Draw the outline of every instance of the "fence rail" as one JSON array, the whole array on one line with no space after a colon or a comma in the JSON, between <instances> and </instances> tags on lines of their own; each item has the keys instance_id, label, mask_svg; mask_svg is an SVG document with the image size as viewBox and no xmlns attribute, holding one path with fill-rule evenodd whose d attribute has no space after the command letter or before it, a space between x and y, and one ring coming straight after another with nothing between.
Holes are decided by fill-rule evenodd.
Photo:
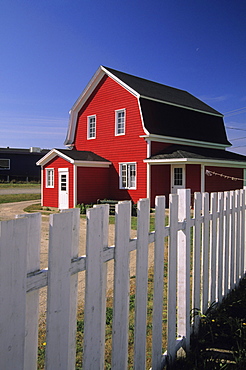
<instances>
[{"instance_id":1,"label":"fence rail","mask_svg":"<svg viewBox=\"0 0 246 370\"><path fill-rule=\"evenodd\" d=\"M130 282L129 269L130 252L136 250L135 328L134 333L134 369L146 369L146 332L149 244L154 242L154 281L152 327L152 369L162 369L165 363L173 361L180 346L189 351L191 329L190 320L190 311L194 308L204 313L212 302L222 300L238 283L245 273L245 190L207 194L195 193L192 211L190 190L180 189L176 195L170 195L168 209L169 218L168 225L164 225L167 211L164 196L157 196L155 207L155 231L149 233L150 207L149 199L140 200L138 204L137 237L130 240L131 214L131 202L122 202L116 205L115 226L115 246L108 246L109 205L99 205L87 211L87 235L85 256L78 256L80 215L78 209L67 210L50 216L48 269L40 270L39 256L40 252L41 214L20 215L17 219L0 222L0 346L1 350L0 369L36 369L37 359L39 288L47 286L46 355L45 369L75 369L77 303L78 299L78 272L86 271L85 285L83 369L104 369L105 322L107 277L107 262L114 259L114 269L112 351L112 369L127 369L128 363L129 291ZM167 347L164 355L162 345L163 300L164 278L166 273L168 281L167 304ZM168 251L168 271L165 271L164 258L165 249ZM193 324L193 330L198 331L199 320L197 316Z\"/></svg>"}]
</instances>

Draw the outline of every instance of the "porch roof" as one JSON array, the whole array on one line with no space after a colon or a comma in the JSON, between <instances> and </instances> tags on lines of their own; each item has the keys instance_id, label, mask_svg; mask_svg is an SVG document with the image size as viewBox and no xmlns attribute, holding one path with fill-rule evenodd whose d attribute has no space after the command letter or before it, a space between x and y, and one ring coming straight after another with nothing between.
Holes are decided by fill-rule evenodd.
<instances>
[{"instance_id":1,"label":"porch roof","mask_svg":"<svg viewBox=\"0 0 246 370\"><path fill-rule=\"evenodd\" d=\"M177 145L171 145L165 149L157 154L150 157L145 161L155 161L166 160L164 161L171 160L169 161L176 160L180 160L184 159L188 160L191 159L203 162L206 161L210 162L211 161L223 161L235 163L236 162L240 162L244 167L246 164L246 156L228 151L227 150L206 148L202 147L196 147Z\"/></svg>"}]
</instances>

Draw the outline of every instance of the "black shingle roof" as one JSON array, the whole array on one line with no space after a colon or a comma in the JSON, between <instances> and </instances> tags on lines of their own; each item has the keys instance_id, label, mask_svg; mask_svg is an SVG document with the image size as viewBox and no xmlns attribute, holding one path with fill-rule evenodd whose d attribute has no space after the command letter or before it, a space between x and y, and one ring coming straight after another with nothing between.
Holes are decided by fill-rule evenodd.
<instances>
[{"instance_id":1,"label":"black shingle roof","mask_svg":"<svg viewBox=\"0 0 246 370\"><path fill-rule=\"evenodd\" d=\"M213 143L229 146L231 145L227 138L222 114L212 108L186 91L164 85L109 68L103 67L135 91L140 94L140 103L144 125L149 134L153 134L167 137Z\"/></svg>"},{"instance_id":2,"label":"black shingle roof","mask_svg":"<svg viewBox=\"0 0 246 370\"><path fill-rule=\"evenodd\" d=\"M94 161L105 162L109 162L108 160L90 151L83 151L64 149L56 149L56 150L70 158L74 160L83 161Z\"/></svg>"},{"instance_id":3,"label":"black shingle roof","mask_svg":"<svg viewBox=\"0 0 246 370\"><path fill-rule=\"evenodd\" d=\"M198 147L187 146L177 145L171 145L164 150L157 154L149 158L152 159L177 159L186 158L201 159L220 160L239 161L246 162L246 156L220 149L214 149Z\"/></svg>"},{"instance_id":4,"label":"black shingle roof","mask_svg":"<svg viewBox=\"0 0 246 370\"><path fill-rule=\"evenodd\" d=\"M191 108L218 115L223 115L217 111L200 100L188 92L184 90L182 90L165 85L159 83L135 76L106 67L105 68L110 72L137 92L143 97L160 100L160 101Z\"/></svg>"}]
</instances>

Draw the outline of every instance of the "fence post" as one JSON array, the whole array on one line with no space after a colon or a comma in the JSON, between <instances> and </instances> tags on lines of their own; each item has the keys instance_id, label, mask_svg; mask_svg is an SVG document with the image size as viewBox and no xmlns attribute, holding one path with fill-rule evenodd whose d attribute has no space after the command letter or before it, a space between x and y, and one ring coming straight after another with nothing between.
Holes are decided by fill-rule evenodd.
<instances>
[{"instance_id":1,"label":"fence post","mask_svg":"<svg viewBox=\"0 0 246 370\"><path fill-rule=\"evenodd\" d=\"M178 273L177 277L178 281L177 292L178 319L177 326L177 332L178 336L185 337L185 347L188 352L190 345L190 210L191 194L190 189L178 189L179 202L178 205L178 219L180 222L185 221L185 229L178 231Z\"/></svg>"}]
</instances>

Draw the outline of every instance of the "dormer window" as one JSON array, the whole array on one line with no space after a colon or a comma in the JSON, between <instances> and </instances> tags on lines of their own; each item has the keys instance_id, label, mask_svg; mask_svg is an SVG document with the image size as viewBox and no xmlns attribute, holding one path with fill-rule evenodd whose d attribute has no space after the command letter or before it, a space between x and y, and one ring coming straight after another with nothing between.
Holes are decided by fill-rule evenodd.
<instances>
[{"instance_id":1,"label":"dormer window","mask_svg":"<svg viewBox=\"0 0 246 370\"><path fill-rule=\"evenodd\" d=\"M124 135L125 133L125 119L126 113L125 109L123 109L115 111L115 135Z\"/></svg>"},{"instance_id":2,"label":"dormer window","mask_svg":"<svg viewBox=\"0 0 246 370\"><path fill-rule=\"evenodd\" d=\"M88 139L92 139L96 138L96 116L94 115L92 116L88 116L87 119L87 137Z\"/></svg>"}]
</instances>

